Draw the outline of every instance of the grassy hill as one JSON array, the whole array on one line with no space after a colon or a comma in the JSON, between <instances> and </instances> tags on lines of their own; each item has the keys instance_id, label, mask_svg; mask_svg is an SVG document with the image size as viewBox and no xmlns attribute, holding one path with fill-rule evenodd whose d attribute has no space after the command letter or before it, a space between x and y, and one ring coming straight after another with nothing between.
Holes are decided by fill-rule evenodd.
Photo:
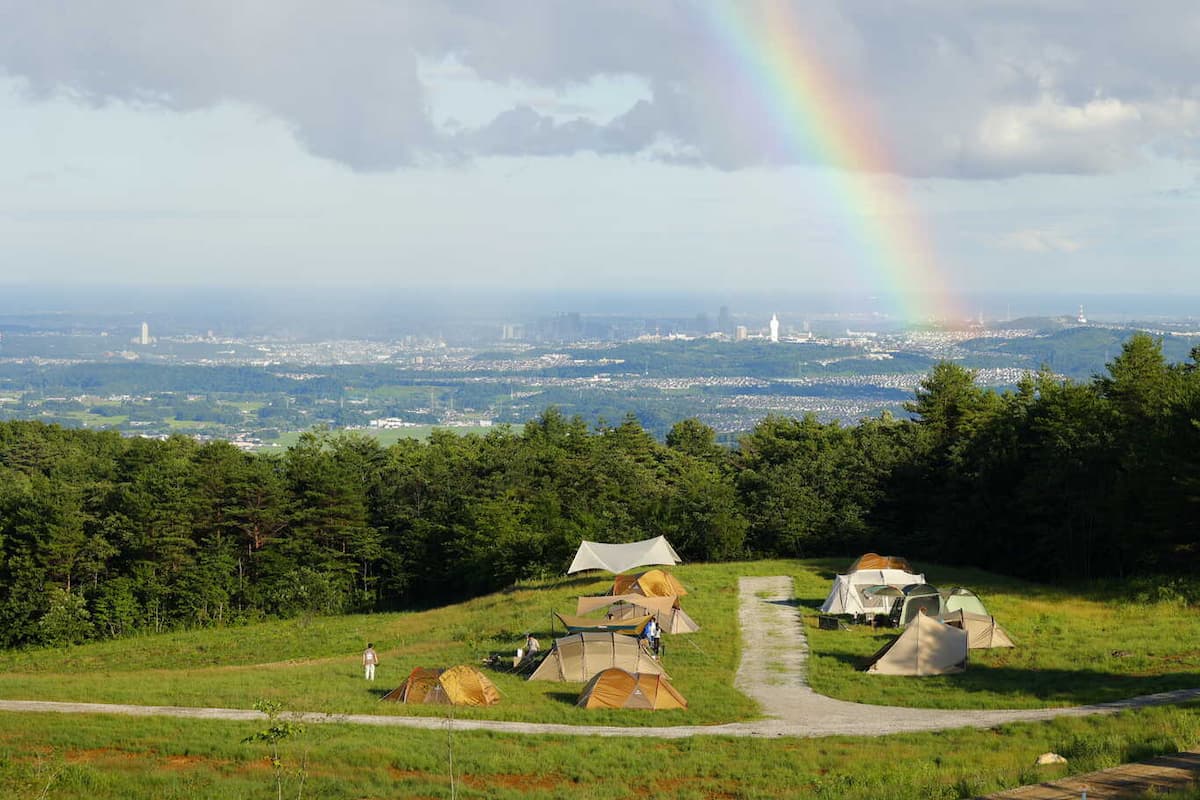
<instances>
[{"instance_id":1,"label":"grassy hill","mask_svg":"<svg viewBox=\"0 0 1200 800\"><path fill-rule=\"evenodd\" d=\"M1129 712L1115 717L1003 726L997 729L870 738L627 740L361 728L341 725L313 726L283 748L290 795L297 796L299 766L305 758L305 797L449 797L452 755L458 797L625 797L638 792L657 797L959 797L1062 773L1032 770L1033 757L1049 749L1067 754L1072 773L1200 743L1200 708L1186 706ZM1199 623L1193 610L1166 601L1147 605L1099 586L1055 590L972 570L918 565L936 585L974 587L1020 646L1014 651L972 652L970 669L962 675L917 680L864 675L853 667L891 635L866 629L820 632L812 623L834 573L850 559L683 566L675 571L690 591L683 605L703 628L697 635L668 637L664 663L691 706L686 712L586 712L573 707L579 684L530 683L499 671L493 675L504 701L490 709L454 709L454 716L551 722L629 725L705 724L754 718L758 709L731 687L741 645L736 623L738 576L792 574L812 647L811 678L816 690L846 699L897 705L973 708L1020 707L1072 704L1200 685ZM70 648L0 653L0 697L248 708L259 698L275 699L291 710L445 716L448 709L400 706L377 700L413 667L473 663L492 653L510 657L527 629L549 644L551 610L573 612L576 595L603 592L608 581L585 577L519 585L508 591L424 612L269 622L241 628L185 632ZM0 796L38 797L47 786L55 797L275 797L264 747L241 742L263 724L0 713ZM374 686L362 680L357 657L367 639L375 642L383 660Z\"/></svg>"}]
</instances>

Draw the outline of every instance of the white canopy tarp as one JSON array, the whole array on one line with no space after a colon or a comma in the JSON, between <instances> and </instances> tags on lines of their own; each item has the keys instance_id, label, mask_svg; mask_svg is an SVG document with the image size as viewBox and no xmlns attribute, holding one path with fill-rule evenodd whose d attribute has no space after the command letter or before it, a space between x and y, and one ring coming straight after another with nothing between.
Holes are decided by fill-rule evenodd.
<instances>
[{"instance_id":1,"label":"white canopy tarp","mask_svg":"<svg viewBox=\"0 0 1200 800\"><path fill-rule=\"evenodd\" d=\"M883 596L870 597L863 594L863 590L871 586L880 585L889 585L901 588L907 585L925 583L924 574L916 574L894 569L862 570L836 577L830 592L820 609L823 613L838 614L861 614L888 613L894 598Z\"/></svg>"},{"instance_id":2,"label":"white canopy tarp","mask_svg":"<svg viewBox=\"0 0 1200 800\"><path fill-rule=\"evenodd\" d=\"M599 569L617 574L639 566L654 565L677 565L681 560L665 537L660 536L655 538L636 542L621 544L612 544L582 541L571 565L567 571L568 574L590 569Z\"/></svg>"}]
</instances>

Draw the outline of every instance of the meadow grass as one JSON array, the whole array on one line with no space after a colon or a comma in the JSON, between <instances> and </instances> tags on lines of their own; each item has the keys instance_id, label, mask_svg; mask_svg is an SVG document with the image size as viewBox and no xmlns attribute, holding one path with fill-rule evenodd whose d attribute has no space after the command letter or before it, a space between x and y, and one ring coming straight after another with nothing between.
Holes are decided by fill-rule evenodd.
<instances>
[{"instance_id":1,"label":"meadow grass","mask_svg":"<svg viewBox=\"0 0 1200 800\"><path fill-rule=\"evenodd\" d=\"M928 578L943 586L962 585L974 588L1019 646L1011 650L972 651L968 671L957 675L915 679L866 674L855 667L897 633L858 625L848 631L819 631L815 614L834 573L848 560L772 561L680 566L675 571L690 591L682 605L702 627L697 634L664 637L663 663L690 708L648 715L623 711L584 711L573 706L581 685L529 681L503 670L489 671L503 698L497 707L459 710L465 717L524 721L634 725L707 724L752 719L759 714L754 703L732 688L742 643L737 624L738 576L792 574L811 646L810 681L817 691L840 699L888 705L973 709L1060 706L1119 699L1163 690L1200 687L1200 617L1185 607L1162 602L1148 606L1117 599L1105 602L1087 593L1035 585L975 570L925 566ZM573 614L577 595L603 593L611 584L603 577L576 577L522 583L506 591L422 612L306 618L115 640L74 647L0 652L0 698L248 708L260 697L279 701L292 709L334 713L438 714L439 710L379 702L380 695L402 682L412 668L475 664L491 654L508 661L529 630L550 647L553 610ZM375 683L362 681L358 656L368 640L374 642L382 660Z\"/></svg>"},{"instance_id":2,"label":"meadow grass","mask_svg":"<svg viewBox=\"0 0 1200 800\"><path fill-rule=\"evenodd\" d=\"M817 629L815 612L826 595L835 570L846 568L846 559L806 562L809 568L795 573L797 599L805 613L806 631L811 645L810 683L820 693L857 702L942 708L1030 708L1102 702L1174 689L1200 687L1200 614L1179 602L1139 603L1115 593L1112 584L1084 584L1056 587L1034 584L975 569L920 565L929 581L940 588L962 586L974 589L1017 646L1011 649L971 650L967 672L956 675L913 679L869 674L855 669L898 632L855 625L850 631L825 631Z\"/></svg>"},{"instance_id":3,"label":"meadow grass","mask_svg":"<svg viewBox=\"0 0 1200 800\"><path fill-rule=\"evenodd\" d=\"M817 739L699 737L681 740L637 740L388 729L341 725L312 725L282 745L285 796L298 797L301 764L305 773L302 797L340 798L575 798L590 800L633 797L676 798L810 798L857 800L918 800L965 797L1177 751L1200 742L1200 708L1194 705L1125 712L1117 716L1005 725L991 730L965 730L872 737L833 737ZM212 721L0 713L0 796L18 798L172 798L180 800L214 797L275 798L274 779L262 745L241 742L264 724ZM1072 759L1068 766L1034 767L1038 753L1060 751Z\"/></svg>"}]
</instances>

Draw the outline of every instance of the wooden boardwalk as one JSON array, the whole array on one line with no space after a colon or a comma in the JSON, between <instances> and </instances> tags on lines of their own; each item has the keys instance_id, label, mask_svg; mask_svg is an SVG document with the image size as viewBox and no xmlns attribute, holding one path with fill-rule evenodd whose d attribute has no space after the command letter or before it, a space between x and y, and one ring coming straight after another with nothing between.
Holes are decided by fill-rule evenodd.
<instances>
[{"instance_id":1,"label":"wooden boardwalk","mask_svg":"<svg viewBox=\"0 0 1200 800\"><path fill-rule=\"evenodd\" d=\"M1023 787L988 795L982 800L1078 800L1085 790L1088 800L1114 800L1140 797L1153 791L1162 793L1175 792L1195 787L1200 781L1200 750L1189 750L1173 755L1160 757L1146 761Z\"/></svg>"}]
</instances>

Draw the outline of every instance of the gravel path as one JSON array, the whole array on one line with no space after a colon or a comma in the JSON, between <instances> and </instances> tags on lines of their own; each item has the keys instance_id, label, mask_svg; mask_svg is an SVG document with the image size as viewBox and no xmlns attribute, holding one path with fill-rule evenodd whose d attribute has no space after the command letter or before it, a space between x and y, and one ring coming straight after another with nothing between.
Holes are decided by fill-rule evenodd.
<instances>
[{"instance_id":1,"label":"gravel path","mask_svg":"<svg viewBox=\"0 0 1200 800\"><path fill-rule=\"evenodd\" d=\"M815 737L833 735L882 735L899 732L971 727L990 727L1007 722L1044 720L1056 717L1108 714L1132 708L1175 703L1200 698L1200 689L1179 690L1114 702L1067 708L1023 710L936 710L867 705L837 700L815 693L806 682L807 643L793 596L791 577L782 577L741 578L739 619L744 638L743 656L735 680L736 687L759 703L766 719L718 725L633 728L379 715L335 715L297 712L289 717L309 723L338 723L431 729L482 730L513 733L650 738L683 738L700 735L755 737ZM0 711L91 713L253 721L265 718L254 710L8 700L0 700Z\"/></svg>"}]
</instances>

